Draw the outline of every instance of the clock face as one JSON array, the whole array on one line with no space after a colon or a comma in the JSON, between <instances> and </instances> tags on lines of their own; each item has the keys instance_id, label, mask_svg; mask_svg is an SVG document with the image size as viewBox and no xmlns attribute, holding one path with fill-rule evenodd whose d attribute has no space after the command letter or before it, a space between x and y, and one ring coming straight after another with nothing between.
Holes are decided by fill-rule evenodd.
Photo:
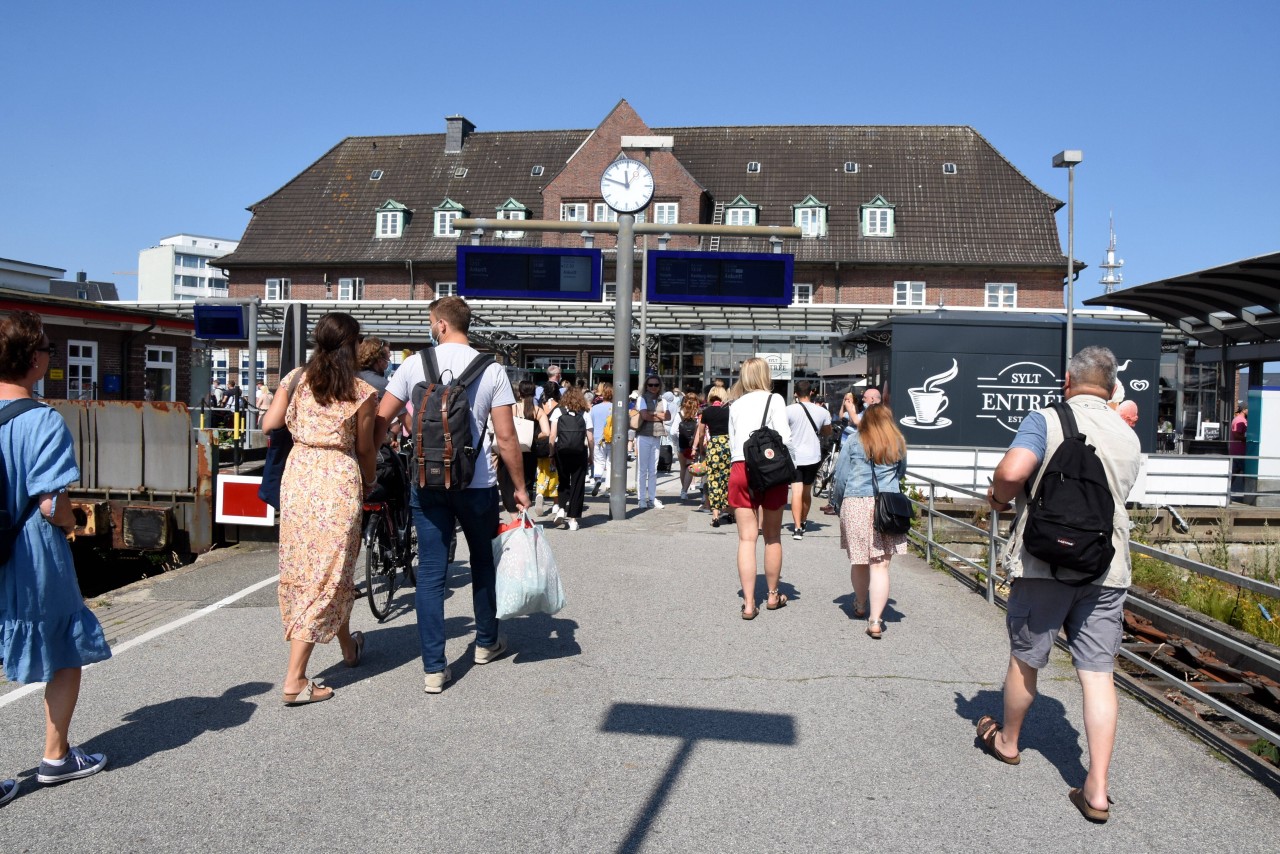
<instances>
[{"instance_id":1,"label":"clock face","mask_svg":"<svg viewBox=\"0 0 1280 854\"><path fill-rule=\"evenodd\" d=\"M652 199L654 191L654 180L651 172L642 162L631 159L619 159L610 164L605 170L601 178L601 193L604 200L612 209L620 213L635 213L646 207Z\"/></svg>"}]
</instances>

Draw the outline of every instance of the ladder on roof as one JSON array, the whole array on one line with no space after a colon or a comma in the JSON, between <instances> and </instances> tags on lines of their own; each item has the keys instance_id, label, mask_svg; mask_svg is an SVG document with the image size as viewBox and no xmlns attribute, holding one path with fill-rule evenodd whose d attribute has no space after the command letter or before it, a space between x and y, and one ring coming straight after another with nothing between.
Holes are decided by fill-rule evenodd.
<instances>
[{"instance_id":1,"label":"ladder on roof","mask_svg":"<svg viewBox=\"0 0 1280 854\"><path fill-rule=\"evenodd\" d=\"M725 209L725 203L721 202L717 202L714 208L712 223L714 225L723 225ZM720 235L713 235L709 237L708 246L708 251L719 251L720 241Z\"/></svg>"}]
</instances>

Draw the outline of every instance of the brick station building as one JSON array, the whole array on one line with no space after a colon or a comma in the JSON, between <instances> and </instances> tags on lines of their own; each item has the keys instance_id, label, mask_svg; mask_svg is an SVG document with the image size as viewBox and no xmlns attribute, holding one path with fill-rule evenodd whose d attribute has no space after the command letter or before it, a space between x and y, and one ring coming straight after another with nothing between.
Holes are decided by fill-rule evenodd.
<instances>
[{"instance_id":1,"label":"brick station building","mask_svg":"<svg viewBox=\"0 0 1280 854\"><path fill-rule=\"evenodd\" d=\"M451 227L458 217L502 219L511 224L483 235L485 245L582 247L579 234L520 231L519 219L595 221L616 219L600 197L599 178L606 165L623 153L650 163L657 191L644 216L651 222L801 226L806 237L785 241L782 250L795 255L795 303L779 308L648 305L645 332L653 367L668 381L697 386L732 374L743 357L760 353L789 353L793 377L809 376L852 355L849 337L896 313L936 310L940 306L999 310L1063 310L1064 261L1054 214L1063 204L1038 188L973 128L962 126L816 126L650 127L624 99L594 129L486 132L459 115L446 118L444 133L346 138L265 199L251 206L252 218L236 250L213 263L228 273L229 296L263 298L265 318L289 300L311 303L311 321L323 310L345 309L359 317L366 332L388 338L396 351L423 343L427 301L456 290L456 246L472 237ZM594 246L604 249L604 304L476 300L473 338L521 371L539 375L548 364L560 364L568 376L612 381L614 237L598 234ZM672 236L667 249L743 252L770 252L765 239ZM671 150L625 150L623 136L671 136ZM262 330L269 375L276 376L270 324ZM635 300L644 258L637 249Z\"/></svg>"}]
</instances>

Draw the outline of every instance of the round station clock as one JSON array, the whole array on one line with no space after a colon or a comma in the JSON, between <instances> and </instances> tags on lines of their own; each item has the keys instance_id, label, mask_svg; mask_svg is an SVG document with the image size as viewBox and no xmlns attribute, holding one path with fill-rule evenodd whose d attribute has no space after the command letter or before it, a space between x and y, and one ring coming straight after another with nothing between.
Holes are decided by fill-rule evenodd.
<instances>
[{"instance_id":1,"label":"round station clock","mask_svg":"<svg viewBox=\"0 0 1280 854\"><path fill-rule=\"evenodd\" d=\"M644 163L630 158L624 158L613 161L603 172L600 185L602 197L611 209L619 213L633 214L642 210L651 202L654 192L654 181L651 171Z\"/></svg>"}]
</instances>

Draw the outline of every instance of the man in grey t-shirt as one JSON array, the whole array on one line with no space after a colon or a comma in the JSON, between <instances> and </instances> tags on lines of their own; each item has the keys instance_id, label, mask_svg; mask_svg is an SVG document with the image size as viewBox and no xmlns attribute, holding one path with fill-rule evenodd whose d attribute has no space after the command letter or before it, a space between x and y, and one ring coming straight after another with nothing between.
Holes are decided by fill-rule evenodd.
<instances>
[{"instance_id":1,"label":"man in grey t-shirt","mask_svg":"<svg viewBox=\"0 0 1280 854\"><path fill-rule=\"evenodd\" d=\"M514 483L513 498L519 510L528 509L529 502L523 478L523 462L514 425L512 388L502 367L494 363L467 389L473 437L483 443L469 489L451 490L413 487L410 491L410 504L418 534L419 554L416 607L427 693L440 693L452 677L445 656L444 606L448 547L456 526L460 525L469 547L476 636L475 664L486 664L505 654L507 645L496 620L495 568L491 543L499 524L499 496L484 427L491 417L498 452ZM438 368L445 379L460 376L479 354L468 343L471 308L460 297L442 297L430 305L430 327ZM391 418L411 399L413 388L425 378L424 361L419 353L405 362L389 381L378 410L377 435L384 435Z\"/></svg>"}]
</instances>

